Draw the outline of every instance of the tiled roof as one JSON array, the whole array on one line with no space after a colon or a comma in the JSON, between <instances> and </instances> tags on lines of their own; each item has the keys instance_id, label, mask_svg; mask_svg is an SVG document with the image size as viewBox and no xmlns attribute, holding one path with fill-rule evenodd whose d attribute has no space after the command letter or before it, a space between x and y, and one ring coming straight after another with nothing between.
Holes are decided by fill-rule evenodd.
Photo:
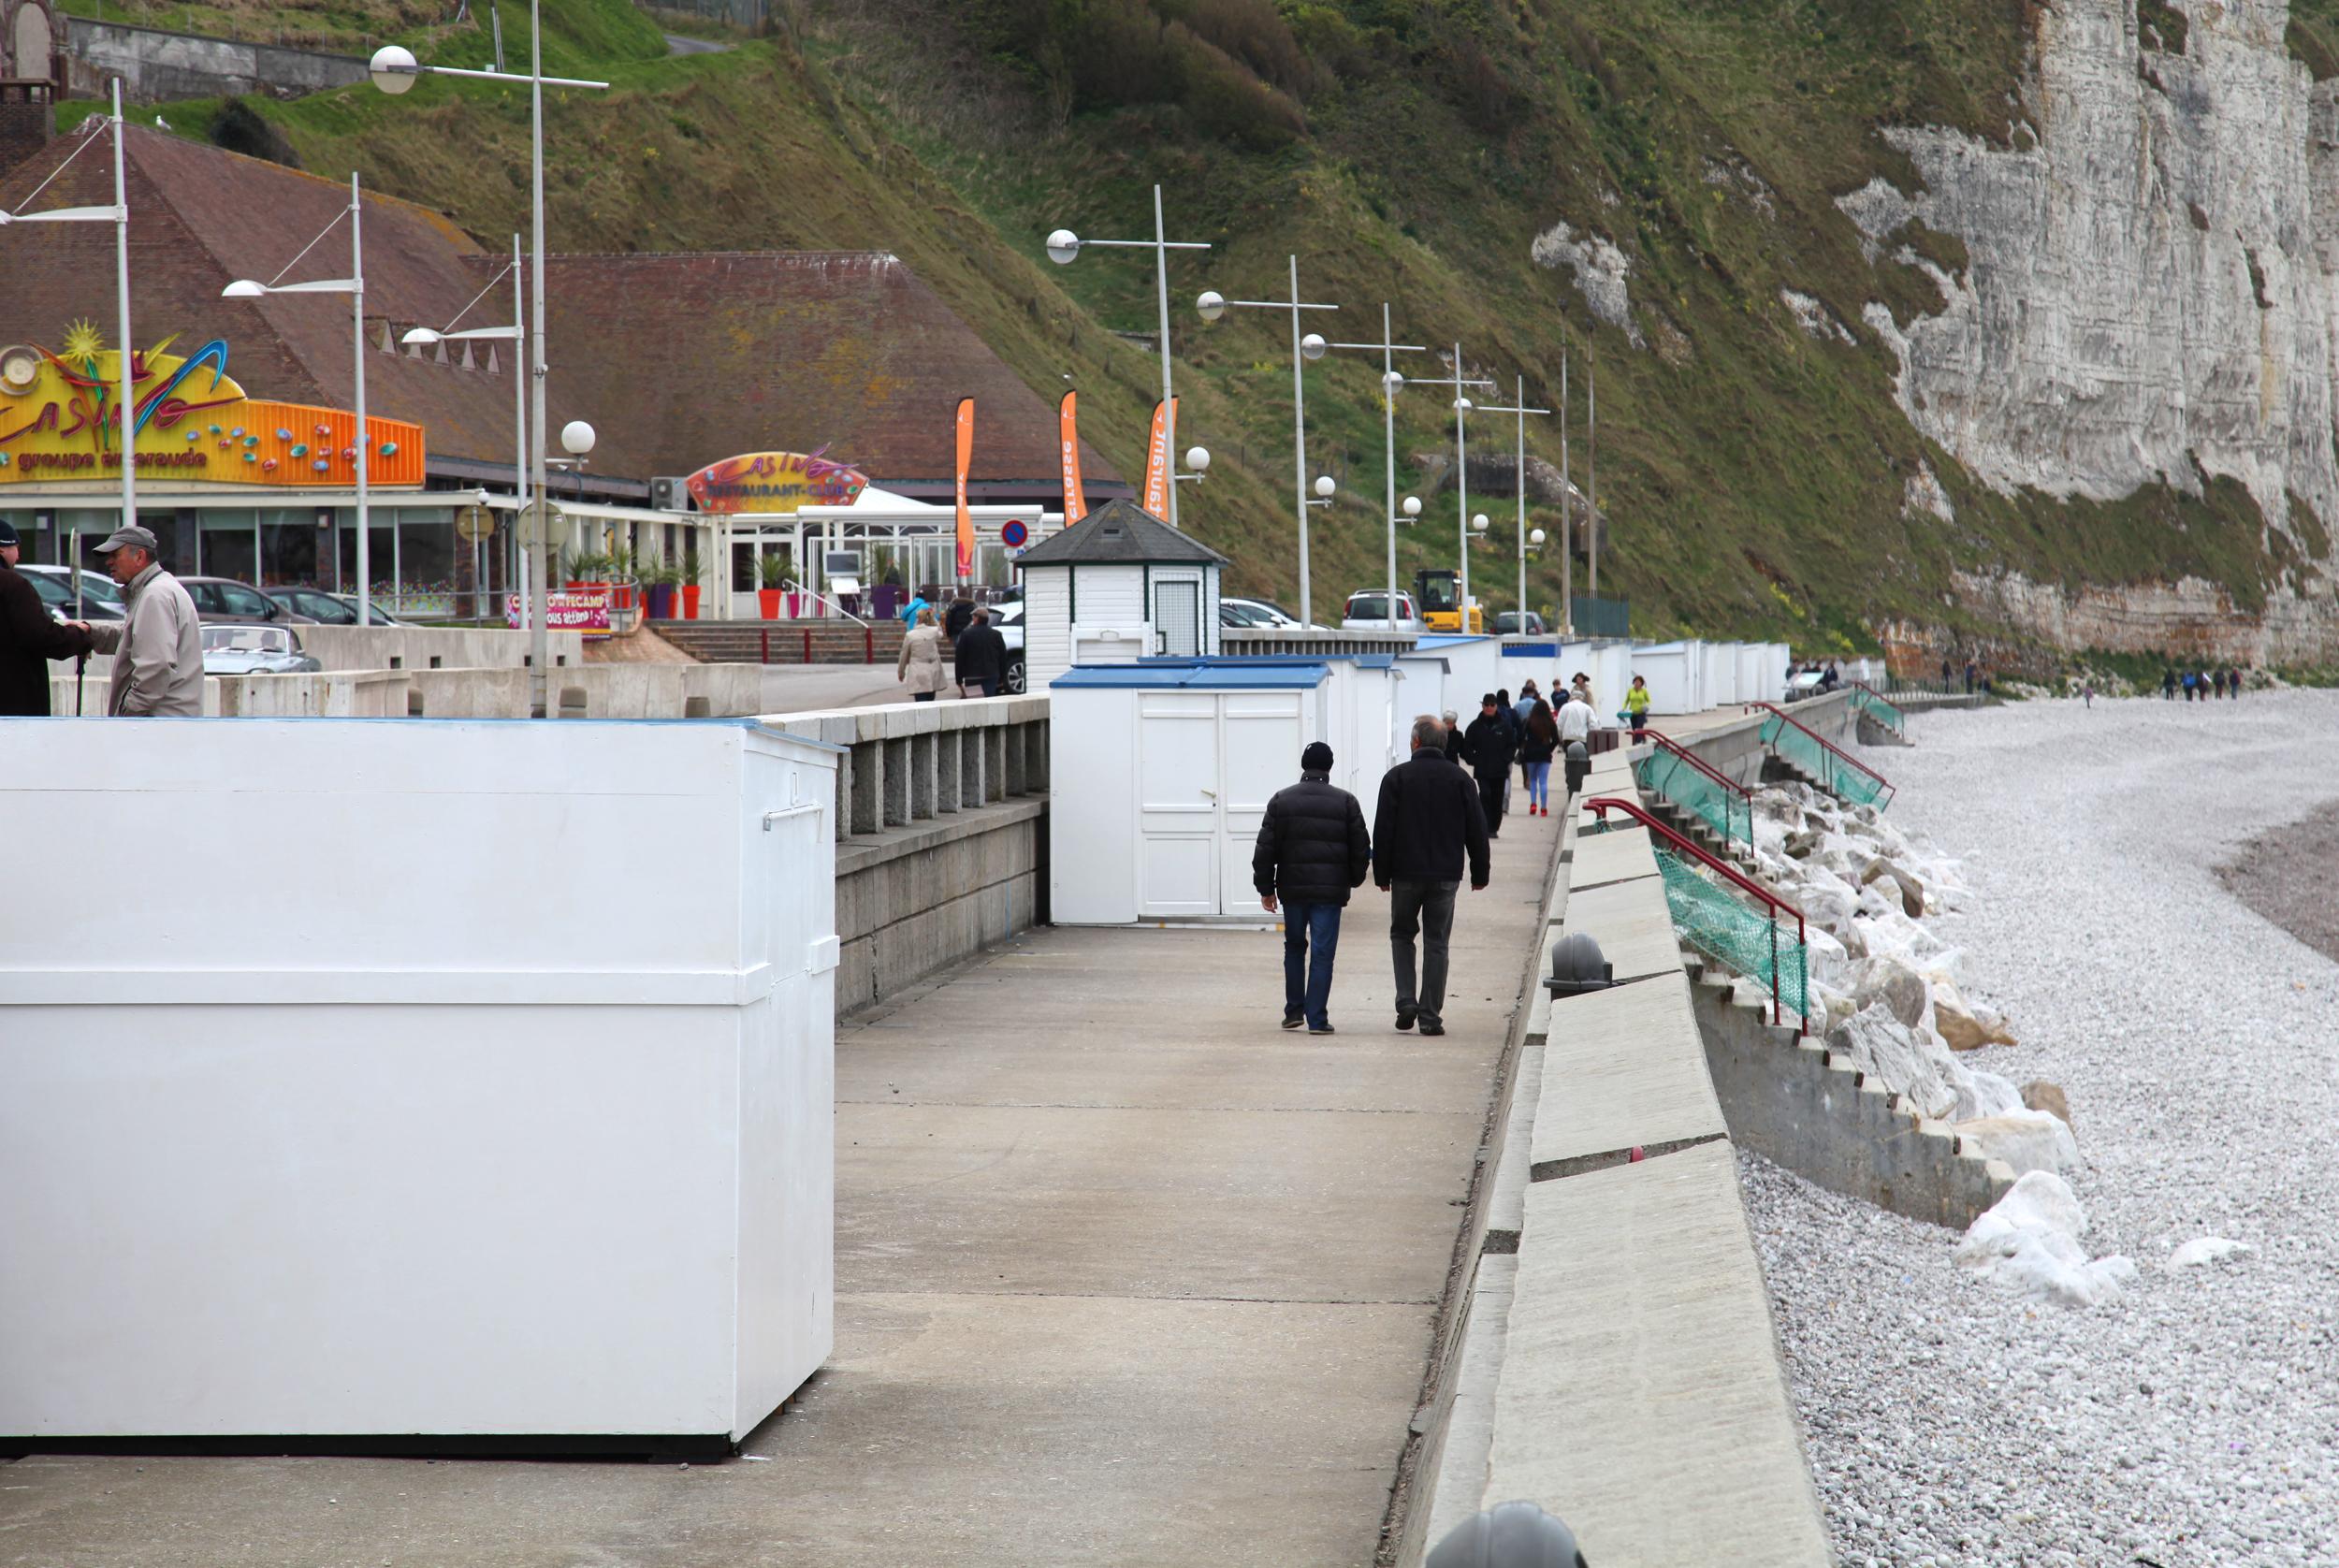
<instances>
[{"instance_id":1,"label":"tiled roof","mask_svg":"<svg viewBox=\"0 0 2339 1568\"><path fill-rule=\"evenodd\" d=\"M973 480L1051 482L1058 470L1054 412L895 257L866 252L550 256L546 270L550 430L581 416L597 428L592 472L638 479L688 472L723 457L752 450L828 450L881 483L950 480L955 399L978 398ZM176 332L181 347L226 337L232 371L254 396L344 407L351 401L353 327L344 298L294 295L226 301L220 291L235 278L270 279L348 204L346 184L133 126L126 138L134 332L144 347ZM487 373L487 347L474 344L470 370L454 344L446 359L380 349L414 325L442 326L505 265L504 249L485 250L439 213L368 192L363 210L370 413L423 423L430 457L509 465L514 448L513 355L498 345L498 374ZM112 229L94 224L0 227L0 342L58 343L68 323L87 317L112 341L115 315ZM111 202L109 157L101 140L37 197L36 208ZM64 137L0 180L0 204L17 207L81 141ZM340 231L320 241L285 281L347 275L349 246ZM508 278L464 320L467 327L508 323ZM1103 482L1118 476L1083 443L1083 473Z\"/></svg>"},{"instance_id":2,"label":"tiled roof","mask_svg":"<svg viewBox=\"0 0 2339 1568\"><path fill-rule=\"evenodd\" d=\"M1228 564L1228 558L1147 513L1132 501L1117 498L1089 513L1086 516L1025 551L1016 561L1020 568L1063 564L1114 563L1178 564L1199 563Z\"/></svg>"}]
</instances>

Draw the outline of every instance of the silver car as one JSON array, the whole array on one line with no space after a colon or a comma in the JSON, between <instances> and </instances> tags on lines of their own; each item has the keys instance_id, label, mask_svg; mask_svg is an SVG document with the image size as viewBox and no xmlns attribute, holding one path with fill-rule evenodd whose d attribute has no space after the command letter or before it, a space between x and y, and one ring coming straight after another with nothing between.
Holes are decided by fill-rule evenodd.
<instances>
[{"instance_id":1,"label":"silver car","mask_svg":"<svg viewBox=\"0 0 2339 1568\"><path fill-rule=\"evenodd\" d=\"M277 674L315 672L322 669L319 661L302 651L297 634L287 626L231 624L206 624L200 628L205 674L218 675L261 673Z\"/></svg>"}]
</instances>

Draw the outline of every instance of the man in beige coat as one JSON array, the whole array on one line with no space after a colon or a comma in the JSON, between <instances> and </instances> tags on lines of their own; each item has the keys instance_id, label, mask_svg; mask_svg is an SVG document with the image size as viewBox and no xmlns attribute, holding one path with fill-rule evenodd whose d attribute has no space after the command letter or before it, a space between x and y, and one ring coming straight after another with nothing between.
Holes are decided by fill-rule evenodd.
<instances>
[{"instance_id":1,"label":"man in beige coat","mask_svg":"<svg viewBox=\"0 0 2339 1568\"><path fill-rule=\"evenodd\" d=\"M202 650L197 613L184 588L156 562L158 544L153 532L140 525L121 528L97 547L112 577L125 589L123 620L85 624L94 650L113 654L108 714L127 717L200 717L202 712Z\"/></svg>"},{"instance_id":2,"label":"man in beige coat","mask_svg":"<svg viewBox=\"0 0 2339 1568\"><path fill-rule=\"evenodd\" d=\"M941 632L935 623L934 611L929 607L918 610L915 626L905 635L897 660L897 679L907 684L915 701L933 702L944 683Z\"/></svg>"}]
</instances>

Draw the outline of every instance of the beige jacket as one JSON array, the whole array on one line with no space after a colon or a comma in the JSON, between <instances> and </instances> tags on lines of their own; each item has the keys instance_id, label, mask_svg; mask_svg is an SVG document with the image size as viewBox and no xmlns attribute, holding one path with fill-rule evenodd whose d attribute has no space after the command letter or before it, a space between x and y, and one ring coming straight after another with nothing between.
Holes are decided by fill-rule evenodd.
<instances>
[{"instance_id":1,"label":"beige jacket","mask_svg":"<svg viewBox=\"0 0 2339 1568\"><path fill-rule=\"evenodd\" d=\"M912 693L938 692L945 684L941 632L936 626L919 626L906 633L897 661L897 679L904 681Z\"/></svg>"},{"instance_id":2,"label":"beige jacket","mask_svg":"<svg viewBox=\"0 0 2339 1568\"><path fill-rule=\"evenodd\" d=\"M113 654L108 713L120 717L201 717L203 669L198 616L189 595L177 579L152 562L124 588L125 616L122 622L90 622L92 643L96 651Z\"/></svg>"}]
</instances>

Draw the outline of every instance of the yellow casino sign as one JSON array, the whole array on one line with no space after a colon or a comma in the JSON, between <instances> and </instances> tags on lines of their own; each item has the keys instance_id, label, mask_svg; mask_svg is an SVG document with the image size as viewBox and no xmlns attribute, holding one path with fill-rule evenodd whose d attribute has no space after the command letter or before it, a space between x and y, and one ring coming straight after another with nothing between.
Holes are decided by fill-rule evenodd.
<instances>
[{"instance_id":1,"label":"yellow casino sign","mask_svg":"<svg viewBox=\"0 0 2339 1568\"><path fill-rule=\"evenodd\" d=\"M216 338L187 356L168 352L175 336L131 356L132 427L138 473L165 480L298 487L355 484L356 421L347 411L252 399L227 372L228 344ZM119 480L121 466L120 356L90 323L72 325L59 352L26 344L0 347L0 489L12 485ZM369 417L368 480L375 486L420 486L424 476L423 428L410 422Z\"/></svg>"}]
</instances>

